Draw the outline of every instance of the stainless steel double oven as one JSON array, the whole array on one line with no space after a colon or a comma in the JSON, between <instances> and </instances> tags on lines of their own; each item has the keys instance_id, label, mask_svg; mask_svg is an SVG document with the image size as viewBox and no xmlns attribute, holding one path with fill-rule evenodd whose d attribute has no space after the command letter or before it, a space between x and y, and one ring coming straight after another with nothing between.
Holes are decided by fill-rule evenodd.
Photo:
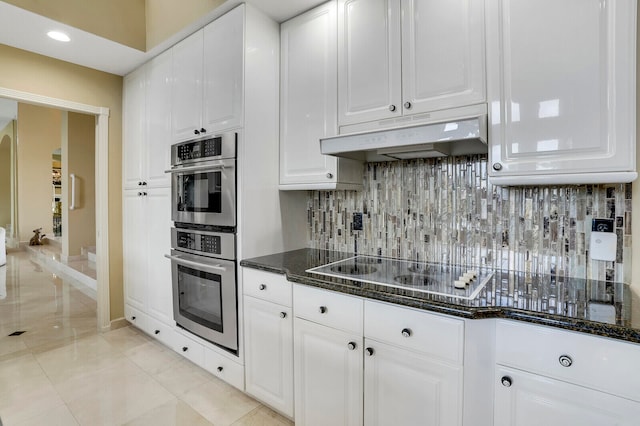
<instances>
[{"instance_id":1,"label":"stainless steel double oven","mask_svg":"<svg viewBox=\"0 0 640 426\"><path fill-rule=\"evenodd\" d=\"M220 135L176 144L171 147L172 220L175 226L171 230L172 249L170 256L172 268L174 319L179 326L234 353L238 351L237 314L236 216L236 155L237 133L226 133Z\"/></svg>"}]
</instances>

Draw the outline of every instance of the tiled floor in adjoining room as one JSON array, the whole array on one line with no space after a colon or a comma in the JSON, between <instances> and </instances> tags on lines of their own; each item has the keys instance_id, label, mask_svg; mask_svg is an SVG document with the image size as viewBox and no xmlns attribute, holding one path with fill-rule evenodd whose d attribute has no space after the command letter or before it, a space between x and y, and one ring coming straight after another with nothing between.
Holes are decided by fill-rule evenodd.
<instances>
[{"instance_id":1,"label":"tiled floor in adjoining room","mask_svg":"<svg viewBox=\"0 0 640 426\"><path fill-rule=\"evenodd\" d=\"M96 330L96 302L67 278L63 279L46 270L25 251L8 254L7 266L0 268L0 416L3 426L38 425L190 425L291 425L291 422L205 371L132 327L126 327L100 334ZM25 333L13 336L9 334L21 331Z\"/></svg>"}]
</instances>

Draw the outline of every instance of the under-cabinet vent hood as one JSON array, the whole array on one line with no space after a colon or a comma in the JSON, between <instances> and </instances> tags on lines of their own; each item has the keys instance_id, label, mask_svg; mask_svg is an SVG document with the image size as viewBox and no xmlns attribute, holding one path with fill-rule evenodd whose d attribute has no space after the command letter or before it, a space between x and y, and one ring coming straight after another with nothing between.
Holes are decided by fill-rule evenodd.
<instances>
[{"instance_id":1,"label":"under-cabinet vent hood","mask_svg":"<svg viewBox=\"0 0 640 426\"><path fill-rule=\"evenodd\" d=\"M370 162L463 155L488 153L486 116L408 127L361 133L349 134L320 139L321 153L341 157Z\"/></svg>"}]
</instances>

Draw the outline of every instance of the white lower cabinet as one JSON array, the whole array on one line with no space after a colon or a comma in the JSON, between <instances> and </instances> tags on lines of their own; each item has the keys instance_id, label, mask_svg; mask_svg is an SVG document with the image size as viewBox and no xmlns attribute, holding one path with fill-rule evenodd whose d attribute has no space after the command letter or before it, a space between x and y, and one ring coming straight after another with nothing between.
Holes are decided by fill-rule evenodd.
<instances>
[{"instance_id":1,"label":"white lower cabinet","mask_svg":"<svg viewBox=\"0 0 640 426\"><path fill-rule=\"evenodd\" d=\"M640 367L637 361L640 357L640 346L595 336L518 322L499 320L496 324L496 368L494 382L494 425L499 426L524 426L543 425L547 426L584 425L602 426L609 425L637 425L640 418Z\"/></svg>"},{"instance_id":2,"label":"white lower cabinet","mask_svg":"<svg viewBox=\"0 0 640 426\"><path fill-rule=\"evenodd\" d=\"M246 392L289 417L293 417L293 321L291 308L245 295L244 302L245 357Z\"/></svg>"},{"instance_id":3,"label":"white lower cabinet","mask_svg":"<svg viewBox=\"0 0 640 426\"><path fill-rule=\"evenodd\" d=\"M462 392L463 372L461 366L455 366L436 361L429 356L365 338L364 425L460 425L462 417Z\"/></svg>"},{"instance_id":4,"label":"white lower cabinet","mask_svg":"<svg viewBox=\"0 0 640 426\"><path fill-rule=\"evenodd\" d=\"M494 426L590 426L637 425L640 417L640 404L636 402L584 387L538 375L500 366L496 370L494 416Z\"/></svg>"},{"instance_id":5,"label":"white lower cabinet","mask_svg":"<svg viewBox=\"0 0 640 426\"><path fill-rule=\"evenodd\" d=\"M343 331L296 317L294 321L295 339L295 383L296 395L295 400L296 424L306 426L316 425L320 426L359 425L363 424L363 365L362 334Z\"/></svg>"}]
</instances>

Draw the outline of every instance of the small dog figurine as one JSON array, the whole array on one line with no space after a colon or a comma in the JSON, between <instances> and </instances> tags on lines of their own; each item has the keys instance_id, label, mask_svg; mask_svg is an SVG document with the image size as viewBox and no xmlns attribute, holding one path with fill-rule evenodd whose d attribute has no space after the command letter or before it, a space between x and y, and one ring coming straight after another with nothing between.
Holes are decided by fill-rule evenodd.
<instances>
[{"instance_id":1,"label":"small dog figurine","mask_svg":"<svg viewBox=\"0 0 640 426\"><path fill-rule=\"evenodd\" d=\"M45 236L45 234L40 235L42 228L40 228L33 230L33 231L35 235L30 239L29 244L30 246L41 245L43 244L42 240Z\"/></svg>"}]
</instances>

